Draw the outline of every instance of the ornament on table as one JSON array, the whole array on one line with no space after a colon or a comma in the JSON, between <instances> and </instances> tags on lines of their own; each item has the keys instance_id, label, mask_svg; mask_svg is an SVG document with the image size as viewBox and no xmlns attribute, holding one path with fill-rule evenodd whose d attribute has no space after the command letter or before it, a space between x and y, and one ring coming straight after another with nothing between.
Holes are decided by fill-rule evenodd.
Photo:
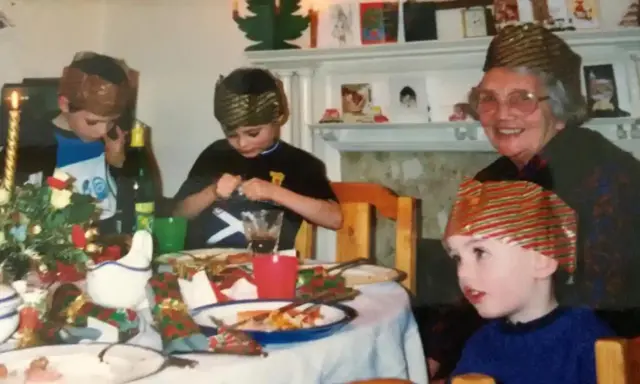
<instances>
[{"instance_id":1,"label":"ornament on table","mask_svg":"<svg viewBox=\"0 0 640 384\"><path fill-rule=\"evenodd\" d=\"M63 284L54 292L49 312L49 316L45 322L43 336L44 340L57 340L68 343L74 343L84 340L117 343L125 343L139 333L140 321L135 310L125 309L108 308L95 303L79 288L73 284ZM108 335L109 327L114 330L113 336Z\"/></svg>"},{"instance_id":2,"label":"ornament on table","mask_svg":"<svg viewBox=\"0 0 640 384\"><path fill-rule=\"evenodd\" d=\"M26 184L12 190L0 189L0 262L2 279L8 283L25 278L31 273L45 277L46 285L55 280L77 281L84 275L85 263L90 259L84 247L78 245L74 235L77 231L84 233L92 228L94 219L98 217L99 210L92 197L72 192L71 179L66 173L56 171L53 176L49 177L45 186Z\"/></svg>"},{"instance_id":3,"label":"ornament on table","mask_svg":"<svg viewBox=\"0 0 640 384\"><path fill-rule=\"evenodd\" d=\"M29 279L14 281L12 286L20 297L22 302L18 307L19 313L19 326L15 336L18 342L17 344L18 348L24 348L42 345L42 339L39 334L40 330L48 312L48 305L47 301L48 293L48 289L42 286L35 276L31 275Z\"/></svg>"},{"instance_id":4,"label":"ornament on table","mask_svg":"<svg viewBox=\"0 0 640 384\"><path fill-rule=\"evenodd\" d=\"M146 285L152 274L151 262L153 253L153 237L148 231L137 231L133 236L131 248L128 254L116 261L106 261L97 263L89 262L86 281L87 285L87 292L92 301L99 305L111 308L128 309L136 310L146 302Z\"/></svg>"},{"instance_id":5,"label":"ornament on table","mask_svg":"<svg viewBox=\"0 0 640 384\"><path fill-rule=\"evenodd\" d=\"M322 123L342 123L343 121L341 117L340 113L338 109L333 108L331 109L326 109L322 117L319 122Z\"/></svg>"},{"instance_id":6,"label":"ornament on table","mask_svg":"<svg viewBox=\"0 0 640 384\"><path fill-rule=\"evenodd\" d=\"M638 0L635 0L630 4L625 13L619 24L620 26L627 27L636 27L640 26L640 5Z\"/></svg>"}]
</instances>

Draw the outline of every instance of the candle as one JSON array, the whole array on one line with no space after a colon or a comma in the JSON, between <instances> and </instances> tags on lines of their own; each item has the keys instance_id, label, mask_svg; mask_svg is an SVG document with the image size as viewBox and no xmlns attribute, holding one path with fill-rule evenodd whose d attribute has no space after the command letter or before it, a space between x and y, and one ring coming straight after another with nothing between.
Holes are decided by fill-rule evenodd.
<instances>
[{"instance_id":1,"label":"candle","mask_svg":"<svg viewBox=\"0 0 640 384\"><path fill-rule=\"evenodd\" d=\"M9 125L7 141L5 152L4 187L10 193L12 193L15 182L15 174L17 163L20 120L20 111L19 106L20 100L20 96L17 91L13 91L10 97L11 105L11 109L9 113Z\"/></svg>"}]
</instances>

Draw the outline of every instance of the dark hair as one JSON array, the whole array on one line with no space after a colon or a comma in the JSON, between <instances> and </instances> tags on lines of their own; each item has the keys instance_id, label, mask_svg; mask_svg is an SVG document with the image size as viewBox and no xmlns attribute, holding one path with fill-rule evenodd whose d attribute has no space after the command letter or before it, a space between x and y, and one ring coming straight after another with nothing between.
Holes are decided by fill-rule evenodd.
<instances>
[{"instance_id":1,"label":"dark hair","mask_svg":"<svg viewBox=\"0 0 640 384\"><path fill-rule=\"evenodd\" d=\"M230 73L227 77L223 79L222 84L230 92L240 95L260 95L270 91L279 91L278 83L272 74L265 70L258 68L239 68Z\"/></svg>"},{"instance_id":2,"label":"dark hair","mask_svg":"<svg viewBox=\"0 0 640 384\"><path fill-rule=\"evenodd\" d=\"M410 86L406 86L401 89L399 94L400 100L407 96L415 100L417 97L416 93L413 88L409 87Z\"/></svg>"},{"instance_id":3,"label":"dark hair","mask_svg":"<svg viewBox=\"0 0 640 384\"><path fill-rule=\"evenodd\" d=\"M95 75L115 85L120 85L128 81L128 75L125 70L114 58L104 55L97 54L93 56L80 59L71 63L70 67L79 69L89 75Z\"/></svg>"}]
</instances>

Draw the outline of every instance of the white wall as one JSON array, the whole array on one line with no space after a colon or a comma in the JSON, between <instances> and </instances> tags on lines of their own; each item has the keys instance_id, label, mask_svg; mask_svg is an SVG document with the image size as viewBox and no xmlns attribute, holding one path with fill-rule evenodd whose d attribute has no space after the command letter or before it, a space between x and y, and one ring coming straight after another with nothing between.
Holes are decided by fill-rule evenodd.
<instances>
[{"instance_id":1,"label":"white wall","mask_svg":"<svg viewBox=\"0 0 640 384\"><path fill-rule=\"evenodd\" d=\"M222 137L222 132L213 116L213 89L219 74L224 74L245 63L243 53L246 42L231 17L231 0L108 0L106 34L104 49L107 54L124 58L131 67L140 71L141 84L138 99L138 117L153 127L153 147L163 175L164 193L169 196L174 194L201 150L215 139Z\"/></svg>"},{"instance_id":2,"label":"white wall","mask_svg":"<svg viewBox=\"0 0 640 384\"><path fill-rule=\"evenodd\" d=\"M1 0L0 7L17 26L13 28L0 30L0 79L1 83L21 81L22 77L39 77L60 76L63 67L69 63L77 51L101 49L103 38L104 4L102 0L67 0L45 1L17 0L12 7L9 0Z\"/></svg>"}]
</instances>

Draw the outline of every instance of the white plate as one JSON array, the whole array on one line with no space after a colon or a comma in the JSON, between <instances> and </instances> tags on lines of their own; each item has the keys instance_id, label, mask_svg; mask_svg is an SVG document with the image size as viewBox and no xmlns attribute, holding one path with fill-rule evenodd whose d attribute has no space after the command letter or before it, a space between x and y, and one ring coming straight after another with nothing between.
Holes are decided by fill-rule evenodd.
<instances>
[{"instance_id":1,"label":"white plate","mask_svg":"<svg viewBox=\"0 0 640 384\"><path fill-rule=\"evenodd\" d=\"M194 258L203 260L208 259L219 260L224 261L227 256L243 253L247 253L247 249L229 248L210 248L206 249L190 250L180 252L164 254L159 256L155 259L156 262L165 264L169 262L169 260L175 260L179 262L186 262L190 261Z\"/></svg>"},{"instance_id":2,"label":"white plate","mask_svg":"<svg viewBox=\"0 0 640 384\"><path fill-rule=\"evenodd\" d=\"M342 274L345 279L345 285L348 287L356 287L368 284L372 284L392 281L401 282L406 277L405 273L396 269L377 265L365 264L346 269ZM316 266L321 266L327 269L337 265L334 263L328 263L330 264L309 260L311 261L306 261L304 266L301 266L302 269L309 268ZM332 273L333 275L341 272L338 270Z\"/></svg>"},{"instance_id":3,"label":"white plate","mask_svg":"<svg viewBox=\"0 0 640 384\"><path fill-rule=\"evenodd\" d=\"M156 374L164 367L165 357L160 353L153 350L131 345L120 344L112 346L106 353L102 364L97 356L108 344L100 343L86 344L46 346L29 348L0 353L0 363L4 364L12 375L9 379L0 381L9 384L21 384L25 382L24 371L28 368L32 361L41 357L46 357L49 361L49 366L61 373L63 377L59 382L70 383L112 384L128 383Z\"/></svg>"},{"instance_id":4,"label":"white plate","mask_svg":"<svg viewBox=\"0 0 640 384\"><path fill-rule=\"evenodd\" d=\"M320 304L320 311L322 318L318 319L313 326L299 329L283 330L261 330L241 328L261 345L290 343L314 340L328 336L334 333L357 316L357 312L351 308L340 304ZM199 324L203 333L208 336L214 336L217 332L217 328L211 319L211 316L221 321L226 325L231 325L238 322L238 312L261 310L275 310L291 303L291 301L273 300L246 300L205 306L193 310L194 321ZM302 310L314 304L309 303L299 306L296 310Z\"/></svg>"}]
</instances>

